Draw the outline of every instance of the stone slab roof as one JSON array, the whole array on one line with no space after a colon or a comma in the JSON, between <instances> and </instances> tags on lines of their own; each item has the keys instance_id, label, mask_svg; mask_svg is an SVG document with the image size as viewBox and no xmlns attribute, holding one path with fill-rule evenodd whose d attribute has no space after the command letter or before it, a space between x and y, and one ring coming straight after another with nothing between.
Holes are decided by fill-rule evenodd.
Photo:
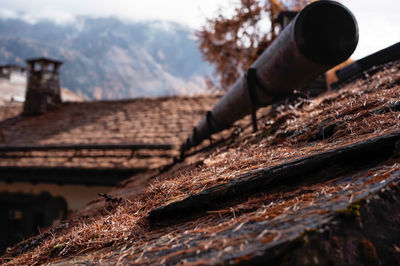
<instances>
[{"instance_id":1,"label":"stone slab roof","mask_svg":"<svg viewBox=\"0 0 400 266\"><path fill-rule=\"evenodd\" d=\"M0 122L1 140L0 148L13 146L22 147L57 145L88 145L143 144L163 144L173 146L177 148L169 151L161 150L142 150L133 152L114 148L99 150L77 150L69 148L49 151L37 150L18 152L1 152L0 167L39 167L122 168L155 168L171 162L184 138L191 132L193 125L201 119L202 115L213 106L219 97L215 96L200 96L198 97L176 97L156 98L116 101L65 103L59 108L39 116L26 117L16 116L20 109L4 108L3 118L10 118L2 124Z\"/></svg>"},{"instance_id":2,"label":"stone slab roof","mask_svg":"<svg viewBox=\"0 0 400 266\"><path fill-rule=\"evenodd\" d=\"M70 220L47 233L25 241L10 249L0 260L9 264L53 263L57 265L76 264L113 264L170 265L261 264L270 263L276 265L396 265L399 261L399 240L400 192L399 128L400 124L399 92L400 88L400 61L395 61L364 72L359 77L314 98L299 97L258 110L260 131L253 134L245 119L225 134L223 142L218 142L219 135L214 138L215 145L191 154L185 160L165 169L162 173L149 173L133 177L114 189L109 196L113 201L100 200L92 203ZM151 219L151 213L165 207L167 219ZM190 212L173 212L182 207L184 201ZM215 199L207 203L207 195ZM194 204L202 198L202 205Z\"/></svg>"}]
</instances>

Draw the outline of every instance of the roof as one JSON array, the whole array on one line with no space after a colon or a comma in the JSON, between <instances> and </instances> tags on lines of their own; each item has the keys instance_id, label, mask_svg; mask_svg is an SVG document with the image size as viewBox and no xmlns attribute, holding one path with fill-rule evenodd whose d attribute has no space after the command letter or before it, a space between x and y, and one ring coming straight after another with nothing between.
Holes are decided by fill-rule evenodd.
<instances>
[{"instance_id":1,"label":"roof","mask_svg":"<svg viewBox=\"0 0 400 266\"><path fill-rule=\"evenodd\" d=\"M44 57L39 57L37 58L28 59L25 61L29 64L36 63L34 62L47 63L53 63L59 65L63 64L63 62L55 59Z\"/></svg>"},{"instance_id":2,"label":"roof","mask_svg":"<svg viewBox=\"0 0 400 266\"><path fill-rule=\"evenodd\" d=\"M14 64L3 64L5 65L0 65L0 69L6 68L8 69L12 69L16 70L14 69L21 70L26 70L26 67Z\"/></svg>"},{"instance_id":3,"label":"roof","mask_svg":"<svg viewBox=\"0 0 400 266\"><path fill-rule=\"evenodd\" d=\"M299 98L262 109L258 112L260 130L252 134L248 116L239 122L239 126L232 128L221 143L217 141L221 136L214 137L214 146L208 150L202 149L153 178L134 193L128 193L127 189L135 182L135 176L115 189L108 197L122 200L93 202L73 219L47 233L21 243L8 251L1 259L10 264L27 264L52 262L56 264L94 264L99 263L208 265L213 264L255 264L267 261L273 264L379 264L394 265L398 256L397 235L399 231L395 217L400 217L400 206L397 199L400 195L400 167L398 153L400 103L398 97L400 86L400 60L366 71L360 76L314 98ZM161 210L162 215L153 215Z\"/></svg>"},{"instance_id":4,"label":"roof","mask_svg":"<svg viewBox=\"0 0 400 266\"><path fill-rule=\"evenodd\" d=\"M36 117L14 116L17 112L22 110L18 107L16 112L11 108L7 109L10 114L9 119L0 123L1 136L0 141L0 171L8 181L41 181L52 182L47 177L39 178L46 170L50 176L68 168L75 173L79 170L84 175L89 175L108 170L121 170L122 175L113 180L111 172L108 185L112 185L124 178L128 177L137 170L153 169L172 162L174 156L178 155L178 147L185 137L191 132L193 125L199 121L206 111L210 109L218 99L218 96L200 96L196 97L176 97L154 98L114 101L65 103L57 109ZM35 180L24 180L24 171L34 171L39 174ZM68 182L62 178L54 182ZM125 172L127 168L134 172Z\"/></svg>"},{"instance_id":5,"label":"roof","mask_svg":"<svg viewBox=\"0 0 400 266\"><path fill-rule=\"evenodd\" d=\"M0 108L0 124L4 124L6 120L10 119L11 118L17 117L22 111L23 106L19 103L10 103L7 105L1 105Z\"/></svg>"}]
</instances>

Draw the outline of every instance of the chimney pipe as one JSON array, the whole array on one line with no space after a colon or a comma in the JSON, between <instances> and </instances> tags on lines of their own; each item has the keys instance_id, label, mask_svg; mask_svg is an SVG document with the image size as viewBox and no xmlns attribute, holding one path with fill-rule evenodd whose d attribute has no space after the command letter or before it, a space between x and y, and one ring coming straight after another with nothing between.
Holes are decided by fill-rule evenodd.
<instances>
[{"instance_id":1,"label":"chimney pipe","mask_svg":"<svg viewBox=\"0 0 400 266\"><path fill-rule=\"evenodd\" d=\"M303 9L251 66L255 72L256 85L249 94L246 76L240 77L230 89L194 129L192 134L181 147L182 155L187 150L199 144L214 133L221 131L246 115L251 113L252 109L266 106L282 98L291 94L294 90L302 88L318 76L334 66L346 60L354 51L358 42L358 26L354 15L343 5L334 1L318 1L310 4ZM254 99L252 103L249 99Z\"/></svg>"}]
</instances>

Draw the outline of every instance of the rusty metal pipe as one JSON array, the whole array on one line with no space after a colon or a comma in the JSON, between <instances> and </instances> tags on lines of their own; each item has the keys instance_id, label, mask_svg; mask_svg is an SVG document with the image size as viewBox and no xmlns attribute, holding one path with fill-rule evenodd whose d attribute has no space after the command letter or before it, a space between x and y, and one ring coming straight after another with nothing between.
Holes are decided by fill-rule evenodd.
<instances>
[{"instance_id":1,"label":"rusty metal pipe","mask_svg":"<svg viewBox=\"0 0 400 266\"><path fill-rule=\"evenodd\" d=\"M260 85L253 92L256 108L268 105L298 89L302 88L316 77L332 67L346 60L354 51L358 42L358 28L356 20L351 11L341 4L333 1L318 1L306 6L280 34L277 38L260 56L250 67L255 69ZM181 147L182 152L199 144L214 133L221 131L239 119L250 113L252 108L249 99L247 79L243 76L238 80L213 108L211 112L195 128L193 133Z\"/></svg>"}]
</instances>

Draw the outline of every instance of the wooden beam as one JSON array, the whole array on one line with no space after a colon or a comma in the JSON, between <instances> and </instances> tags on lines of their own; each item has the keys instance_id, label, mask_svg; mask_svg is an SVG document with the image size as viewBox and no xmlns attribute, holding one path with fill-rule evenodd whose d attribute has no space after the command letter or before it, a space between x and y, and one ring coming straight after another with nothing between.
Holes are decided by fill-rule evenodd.
<instances>
[{"instance_id":1,"label":"wooden beam","mask_svg":"<svg viewBox=\"0 0 400 266\"><path fill-rule=\"evenodd\" d=\"M378 51L363 58L358 60L351 64L335 72L339 80L338 82L331 86L337 86L346 81L358 77L359 74L375 66L379 66L386 63L396 60L400 59L400 41L398 43Z\"/></svg>"},{"instance_id":2,"label":"wooden beam","mask_svg":"<svg viewBox=\"0 0 400 266\"><path fill-rule=\"evenodd\" d=\"M58 145L17 145L19 146L4 145L0 146L0 152L17 152L40 151L63 150L141 150L145 149L150 150L170 150L174 149L174 145L170 144L64 144Z\"/></svg>"},{"instance_id":3,"label":"wooden beam","mask_svg":"<svg viewBox=\"0 0 400 266\"><path fill-rule=\"evenodd\" d=\"M64 185L68 184L94 186L114 186L121 181L130 177L135 174L148 170L147 168L116 169L114 168L76 168L54 167L0 167L0 181L4 181L8 183L18 182L41 183L46 183Z\"/></svg>"},{"instance_id":4,"label":"wooden beam","mask_svg":"<svg viewBox=\"0 0 400 266\"><path fill-rule=\"evenodd\" d=\"M196 214L200 214L206 211L218 208L241 197L246 197L252 194L257 193L289 181L293 181L308 180L313 177L320 177L322 173L328 174L329 178L354 170L364 168L385 160L391 157L395 149L396 143L400 138L400 131L390 134L376 137L350 145L319 153L271 167L258 169L239 175L234 179L225 184L221 184L179 201L168 204L168 205L156 208L150 211L147 218L152 223L164 223L171 220L186 219L192 215Z\"/></svg>"}]
</instances>

